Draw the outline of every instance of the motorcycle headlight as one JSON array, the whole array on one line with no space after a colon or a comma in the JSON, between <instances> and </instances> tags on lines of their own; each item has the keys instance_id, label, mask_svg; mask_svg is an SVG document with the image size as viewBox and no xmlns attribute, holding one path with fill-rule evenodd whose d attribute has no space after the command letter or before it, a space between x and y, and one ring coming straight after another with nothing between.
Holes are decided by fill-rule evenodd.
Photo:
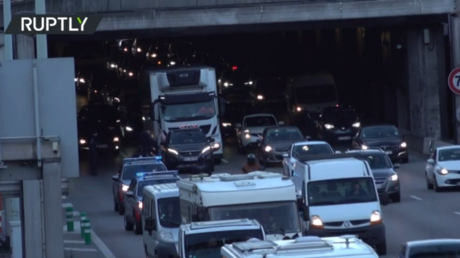
<instances>
[{"instance_id":1,"label":"motorcycle headlight","mask_svg":"<svg viewBox=\"0 0 460 258\"><path fill-rule=\"evenodd\" d=\"M81 83L85 83L85 80L81 78L82 79L79 79L80 84Z\"/></svg>"},{"instance_id":2,"label":"motorcycle headlight","mask_svg":"<svg viewBox=\"0 0 460 258\"><path fill-rule=\"evenodd\" d=\"M329 124L325 124L325 128L328 129L333 129L334 127L334 125Z\"/></svg>"},{"instance_id":3,"label":"motorcycle headlight","mask_svg":"<svg viewBox=\"0 0 460 258\"><path fill-rule=\"evenodd\" d=\"M356 128L359 128L360 126L360 122L357 122L352 125L352 126Z\"/></svg>"},{"instance_id":4,"label":"motorcycle headlight","mask_svg":"<svg viewBox=\"0 0 460 258\"><path fill-rule=\"evenodd\" d=\"M296 110L298 112L302 111L302 108L301 107L297 107Z\"/></svg>"},{"instance_id":5,"label":"motorcycle headlight","mask_svg":"<svg viewBox=\"0 0 460 258\"><path fill-rule=\"evenodd\" d=\"M129 186L127 185L122 185L122 191L125 192L128 190Z\"/></svg>"},{"instance_id":6,"label":"motorcycle headlight","mask_svg":"<svg viewBox=\"0 0 460 258\"><path fill-rule=\"evenodd\" d=\"M248 139L250 138L250 134L245 134L245 138Z\"/></svg>"},{"instance_id":7,"label":"motorcycle headlight","mask_svg":"<svg viewBox=\"0 0 460 258\"><path fill-rule=\"evenodd\" d=\"M268 152L272 151L272 147L270 146L266 146L264 150L267 152Z\"/></svg>"},{"instance_id":8,"label":"motorcycle headlight","mask_svg":"<svg viewBox=\"0 0 460 258\"><path fill-rule=\"evenodd\" d=\"M175 155L178 155L179 154L176 150L168 148L169 149L167 149L169 153L171 153Z\"/></svg>"}]
</instances>

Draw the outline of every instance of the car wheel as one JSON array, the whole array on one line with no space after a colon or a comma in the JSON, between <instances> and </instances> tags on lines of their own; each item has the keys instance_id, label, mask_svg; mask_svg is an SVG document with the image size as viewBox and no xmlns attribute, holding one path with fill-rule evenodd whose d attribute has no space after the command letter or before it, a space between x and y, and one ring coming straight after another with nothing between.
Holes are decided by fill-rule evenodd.
<instances>
[{"instance_id":1,"label":"car wheel","mask_svg":"<svg viewBox=\"0 0 460 258\"><path fill-rule=\"evenodd\" d=\"M401 193L399 192L395 193L394 193L390 195L390 198L393 203L397 203L401 202Z\"/></svg>"},{"instance_id":2,"label":"car wheel","mask_svg":"<svg viewBox=\"0 0 460 258\"><path fill-rule=\"evenodd\" d=\"M436 193L437 191L438 193L442 191L442 189L438 186L436 178L434 180L434 187L433 187Z\"/></svg>"},{"instance_id":3,"label":"car wheel","mask_svg":"<svg viewBox=\"0 0 460 258\"><path fill-rule=\"evenodd\" d=\"M139 221L135 220L134 223L134 231L135 235L141 235L143 233L142 226L142 221Z\"/></svg>"},{"instance_id":4,"label":"car wheel","mask_svg":"<svg viewBox=\"0 0 460 258\"><path fill-rule=\"evenodd\" d=\"M118 211L119 215L124 215L125 213L125 209L124 205L120 203L119 206L119 210Z\"/></svg>"},{"instance_id":5,"label":"car wheel","mask_svg":"<svg viewBox=\"0 0 460 258\"><path fill-rule=\"evenodd\" d=\"M119 211L119 206L117 202L117 201L114 200L114 211L117 212Z\"/></svg>"},{"instance_id":6,"label":"car wheel","mask_svg":"<svg viewBox=\"0 0 460 258\"><path fill-rule=\"evenodd\" d=\"M126 215L124 217L124 226L126 231L130 231L133 230L134 224L129 222Z\"/></svg>"},{"instance_id":7,"label":"car wheel","mask_svg":"<svg viewBox=\"0 0 460 258\"><path fill-rule=\"evenodd\" d=\"M426 186L428 190L432 190L433 188L433 184L430 183L428 177L426 173L425 172L426 178Z\"/></svg>"},{"instance_id":8,"label":"car wheel","mask_svg":"<svg viewBox=\"0 0 460 258\"><path fill-rule=\"evenodd\" d=\"M376 247L376 251L378 255L382 256L387 254L387 247L386 242L385 242L378 244Z\"/></svg>"}]
</instances>

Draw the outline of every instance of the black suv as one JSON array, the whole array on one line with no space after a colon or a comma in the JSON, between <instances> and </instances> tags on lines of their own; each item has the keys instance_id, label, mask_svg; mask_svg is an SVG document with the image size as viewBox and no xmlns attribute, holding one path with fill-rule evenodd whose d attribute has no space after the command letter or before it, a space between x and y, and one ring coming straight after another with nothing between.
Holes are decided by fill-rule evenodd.
<instances>
[{"instance_id":1,"label":"black suv","mask_svg":"<svg viewBox=\"0 0 460 258\"><path fill-rule=\"evenodd\" d=\"M162 143L162 149L163 161L168 169L185 170L192 170L192 172L204 172L211 174L214 170L214 166L213 147L211 143L214 142L214 138L207 139L205 134L198 128L191 129L184 129L170 130L165 142Z\"/></svg>"}]
</instances>

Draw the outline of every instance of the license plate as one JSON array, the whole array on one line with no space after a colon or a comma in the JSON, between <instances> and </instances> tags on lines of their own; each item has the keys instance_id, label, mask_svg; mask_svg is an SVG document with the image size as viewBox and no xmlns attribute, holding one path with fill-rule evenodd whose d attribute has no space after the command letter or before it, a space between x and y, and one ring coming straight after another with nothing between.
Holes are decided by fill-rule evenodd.
<instances>
[{"instance_id":1,"label":"license plate","mask_svg":"<svg viewBox=\"0 0 460 258\"><path fill-rule=\"evenodd\" d=\"M104 145L98 145L98 148L108 148L108 145L106 144L102 144Z\"/></svg>"},{"instance_id":2,"label":"license plate","mask_svg":"<svg viewBox=\"0 0 460 258\"><path fill-rule=\"evenodd\" d=\"M184 161L195 161L199 158L197 157L186 157L185 156Z\"/></svg>"},{"instance_id":3,"label":"license plate","mask_svg":"<svg viewBox=\"0 0 460 258\"><path fill-rule=\"evenodd\" d=\"M351 136L341 136L343 137L338 137L338 140L350 140L351 138Z\"/></svg>"},{"instance_id":4,"label":"license plate","mask_svg":"<svg viewBox=\"0 0 460 258\"><path fill-rule=\"evenodd\" d=\"M385 151L385 152L387 155L391 155L392 153L392 151Z\"/></svg>"}]
</instances>

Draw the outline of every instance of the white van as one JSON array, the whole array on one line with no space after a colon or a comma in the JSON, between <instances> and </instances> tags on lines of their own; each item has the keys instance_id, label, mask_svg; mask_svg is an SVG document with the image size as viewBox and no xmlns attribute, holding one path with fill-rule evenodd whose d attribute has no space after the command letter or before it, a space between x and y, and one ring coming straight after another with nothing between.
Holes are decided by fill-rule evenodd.
<instances>
[{"instance_id":1,"label":"white van","mask_svg":"<svg viewBox=\"0 0 460 258\"><path fill-rule=\"evenodd\" d=\"M307 225L306 235L323 236L350 235L358 235L363 241L376 248L378 255L386 255L386 248L385 227L379 201L379 197L372 173L368 163L359 155L353 154L333 154L329 155L315 155L299 158L294 169L294 174L300 175L294 180L301 181L301 193L303 201L302 216ZM382 198L382 205L387 205L389 201L388 195L384 194Z\"/></svg>"},{"instance_id":2,"label":"white van","mask_svg":"<svg viewBox=\"0 0 460 258\"><path fill-rule=\"evenodd\" d=\"M167 184L161 184L145 186L143 190L143 198L142 221L144 226L143 237L143 241L146 257L168 258L177 256L178 233L181 222L180 209L179 191L175 183L169 183Z\"/></svg>"}]
</instances>

